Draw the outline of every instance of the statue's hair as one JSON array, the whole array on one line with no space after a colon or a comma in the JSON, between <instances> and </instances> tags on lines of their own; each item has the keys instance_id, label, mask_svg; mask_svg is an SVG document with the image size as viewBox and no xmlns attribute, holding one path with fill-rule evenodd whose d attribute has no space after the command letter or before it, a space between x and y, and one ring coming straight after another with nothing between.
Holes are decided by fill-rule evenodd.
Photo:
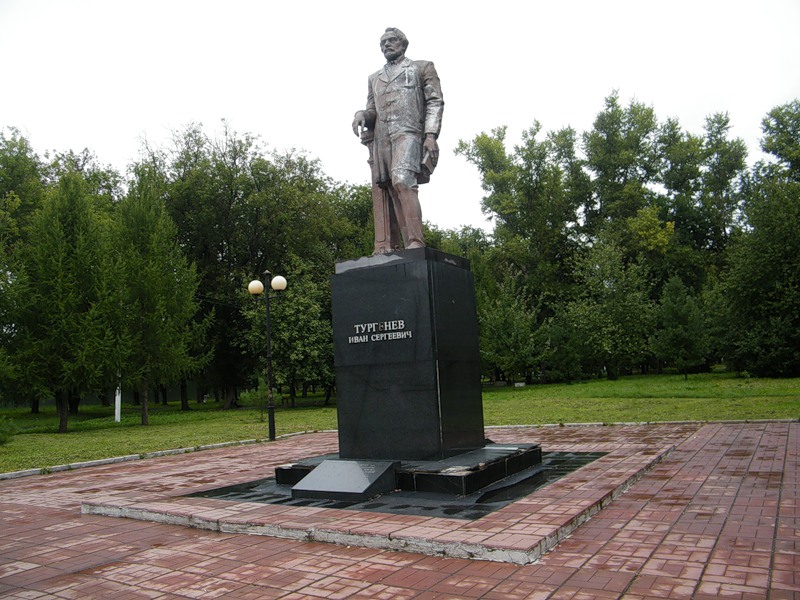
<instances>
[{"instance_id":1,"label":"statue's hair","mask_svg":"<svg viewBox=\"0 0 800 600\"><path fill-rule=\"evenodd\" d=\"M402 31L395 27L389 27L385 29L385 34L390 32L395 34L399 38L405 49L407 49L409 42L406 36Z\"/></svg>"}]
</instances>

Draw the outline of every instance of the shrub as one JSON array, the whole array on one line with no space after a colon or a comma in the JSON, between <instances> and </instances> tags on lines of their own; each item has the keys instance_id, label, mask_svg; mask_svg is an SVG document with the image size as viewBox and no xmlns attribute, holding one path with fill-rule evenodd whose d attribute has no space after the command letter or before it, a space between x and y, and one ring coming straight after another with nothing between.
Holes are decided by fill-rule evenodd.
<instances>
[{"instance_id":1,"label":"shrub","mask_svg":"<svg viewBox=\"0 0 800 600\"><path fill-rule=\"evenodd\" d=\"M0 415L0 446L10 441L16 431L13 422L8 418Z\"/></svg>"}]
</instances>

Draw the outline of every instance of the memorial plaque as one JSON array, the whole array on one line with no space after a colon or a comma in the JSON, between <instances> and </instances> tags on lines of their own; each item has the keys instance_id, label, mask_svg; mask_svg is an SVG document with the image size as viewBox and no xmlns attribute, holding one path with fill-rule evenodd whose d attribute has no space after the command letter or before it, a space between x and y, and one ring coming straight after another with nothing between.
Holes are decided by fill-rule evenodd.
<instances>
[{"instance_id":1,"label":"memorial plaque","mask_svg":"<svg viewBox=\"0 0 800 600\"><path fill-rule=\"evenodd\" d=\"M340 456L349 459L425 460L442 458L482 447L484 439L477 323L473 279L467 260L427 248L420 248L379 255L338 264L332 282L333 318Z\"/></svg>"}]
</instances>

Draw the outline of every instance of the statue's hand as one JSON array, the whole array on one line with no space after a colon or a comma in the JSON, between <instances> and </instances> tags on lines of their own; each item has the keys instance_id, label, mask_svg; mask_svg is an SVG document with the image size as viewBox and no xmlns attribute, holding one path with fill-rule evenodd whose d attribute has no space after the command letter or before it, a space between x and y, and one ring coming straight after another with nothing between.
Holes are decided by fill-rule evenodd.
<instances>
[{"instance_id":1,"label":"statue's hand","mask_svg":"<svg viewBox=\"0 0 800 600\"><path fill-rule=\"evenodd\" d=\"M367 128L365 112L360 110L355 113L354 119L352 125L353 131L355 135L360 136L361 130Z\"/></svg>"},{"instance_id":2,"label":"statue's hand","mask_svg":"<svg viewBox=\"0 0 800 600\"><path fill-rule=\"evenodd\" d=\"M424 151L430 155L432 162L435 167L438 162L439 152L438 142L435 135L431 134L426 134L423 144Z\"/></svg>"}]
</instances>

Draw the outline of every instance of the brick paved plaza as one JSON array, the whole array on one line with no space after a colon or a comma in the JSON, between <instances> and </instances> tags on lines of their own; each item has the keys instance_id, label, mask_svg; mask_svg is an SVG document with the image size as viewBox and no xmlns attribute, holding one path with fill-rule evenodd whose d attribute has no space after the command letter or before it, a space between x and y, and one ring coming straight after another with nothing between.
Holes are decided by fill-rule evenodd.
<instances>
[{"instance_id":1,"label":"brick paved plaza","mask_svg":"<svg viewBox=\"0 0 800 600\"><path fill-rule=\"evenodd\" d=\"M603 451L606 455L568 476L481 519L473 521L305 507L291 507L184 497L193 492L272 476L274 466L303 457L337 451L335 433L303 434L268 444L229 447L0 481L0 596L11 598L360 598L800 598L800 510L798 506L798 459L800 422L600 426L487 429L487 436L497 443L540 442L545 451Z\"/></svg>"}]
</instances>

